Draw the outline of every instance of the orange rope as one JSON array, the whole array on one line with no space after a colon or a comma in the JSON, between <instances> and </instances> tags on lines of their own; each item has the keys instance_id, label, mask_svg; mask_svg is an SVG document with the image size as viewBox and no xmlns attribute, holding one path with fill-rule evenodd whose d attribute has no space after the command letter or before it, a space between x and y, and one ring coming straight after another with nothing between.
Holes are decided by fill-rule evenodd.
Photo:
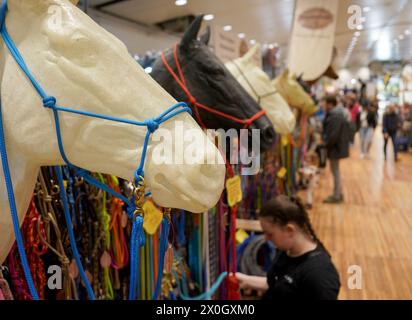
<instances>
[{"instance_id":1,"label":"orange rope","mask_svg":"<svg viewBox=\"0 0 412 320\"><path fill-rule=\"evenodd\" d=\"M128 256L127 247L124 242L124 237L122 225L122 208L124 204L122 200L112 197L111 212L112 218L109 230L110 229L113 233L112 240L112 251L113 249L115 263L117 268L120 269L126 266L128 262ZM109 187L120 194L120 190L119 186L114 183L110 177L109 180Z\"/></svg>"}]
</instances>

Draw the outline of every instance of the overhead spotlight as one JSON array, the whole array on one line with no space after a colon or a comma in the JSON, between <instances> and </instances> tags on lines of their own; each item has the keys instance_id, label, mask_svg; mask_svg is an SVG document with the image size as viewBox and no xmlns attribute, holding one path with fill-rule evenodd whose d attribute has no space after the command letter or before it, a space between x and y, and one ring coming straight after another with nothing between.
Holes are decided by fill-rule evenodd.
<instances>
[{"instance_id":1,"label":"overhead spotlight","mask_svg":"<svg viewBox=\"0 0 412 320\"><path fill-rule=\"evenodd\" d=\"M147 74L150 74L152 71L152 67L147 67L144 69Z\"/></svg>"},{"instance_id":2,"label":"overhead spotlight","mask_svg":"<svg viewBox=\"0 0 412 320\"><path fill-rule=\"evenodd\" d=\"M183 6L187 4L187 0L176 0L175 3L176 6Z\"/></svg>"},{"instance_id":3,"label":"overhead spotlight","mask_svg":"<svg viewBox=\"0 0 412 320\"><path fill-rule=\"evenodd\" d=\"M372 9L368 6L364 6L366 7L363 7L363 11L366 13L370 11Z\"/></svg>"},{"instance_id":4,"label":"overhead spotlight","mask_svg":"<svg viewBox=\"0 0 412 320\"><path fill-rule=\"evenodd\" d=\"M351 81L352 84L356 84L356 79L353 78Z\"/></svg>"},{"instance_id":5,"label":"overhead spotlight","mask_svg":"<svg viewBox=\"0 0 412 320\"><path fill-rule=\"evenodd\" d=\"M232 30L232 26L230 25L225 25L223 28L223 30L227 32Z\"/></svg>"},{"instance_id":6,"label":"overhead spotlight","mask_svg":"<svg viewBox=\"0 0 412 320\"><path fill-rule=\"evenodd\" d=\"M213 20L214 19L214 15L212 14L208 14L204 15L204 20L209 21Z\"/></svg>"},{"instance_id":7,"label":"overhead spotlight","mask_svg":"<svg viewBox=\"0 0 412 320\"><path fill-rule=\"evenodd\" d=\"M239 32L238 37L242 39L245 38L245 33L240 33Z\"/></svg>"},{"instance_id":8,"label":"overhead spotlight","mask_svg":"<svg viewBox=\"0 0 412 320\"><path fill-rule=\"evenodd\" d=\"M357 25L356 29L359 30L363 30L363 26L364 25L360 24L358 25Z\"/></svg>"},{"instance_id":9,"label":"overhead spotlight","mask_svg":"<svg viewBox=\"0 0 412 320\"><path fill-rule=\"evenodd\" d=\"M354 34L355 37L358 37L362 34L358 31L356 31Z\"/></svg>"},{"instance_id":10,"label":"overhead spotlight","mask_svg":"<svg viewBox=\"0 0 412 320\"><path fill-rule=\"evenodd\" d=\"M255 39L251 39L250 42L251 46L252 45L256 44L256 40Z\"/></svg>"},{"instance_id":11,"label":"overhead spotlight","mask_svg":"<svg viewBox=\"0 0 412 320\"><path fill-rule=\"evenodd\" d=\"M404 32L405 35L410 35L410 33L411 33L409 29L406 29Z\"/></svg>"}]
</instances>

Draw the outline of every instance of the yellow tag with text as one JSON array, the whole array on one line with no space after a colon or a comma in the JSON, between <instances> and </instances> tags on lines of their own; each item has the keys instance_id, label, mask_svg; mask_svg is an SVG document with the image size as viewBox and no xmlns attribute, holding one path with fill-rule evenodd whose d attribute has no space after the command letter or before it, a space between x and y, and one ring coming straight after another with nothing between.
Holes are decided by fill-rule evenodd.
<instances>
[{"instance_id":1,"label":"yellow tag with text","mask_svg":"<svg viewBox=\"0 0 412 320\"><path fill-rule=\"evenodd\" d=\"M227 179L226 184L227 195L228 205L231 207L242 201L242 197L241 180L239 175L234 176L234 177Z\"/></svg>"},{"instance_id":2,"label":"yellow tag with text","mask_svg":"<svg viewBox=\"0 0 412 320\"><path fill-rule=\"evenodd\" d=\"M281 138L281 142L282 146L287 146L289 144L289 140L287 135L282 135Z\"/></svg>"},{"instance_id":3,"label":"yellow tag with text","mask_svg":"<svg viewBox=\"0 0 412 320\"><path fill-rule=\"evenodd\" d=\"M154 204L154 203L150 201L146 201L143 205L144 218L143 223L143 227L146 232L151 235L153 235L157 230L162 221L163 215L162 211L157 208Z\"/></svg>"},{"instance_id":4,"label":"yellow tag with text","mask_svg":"<svg viewBox=\"0 0 412 320\"><path fill-rule=\"evenodd\" d=\"M277 174L278 178L283 179L285 176L287 172L287 171L285 167L282 167L278 172Z\"/></svg>"},{"instance_id":5,"label":"yellow tag with text","mask_svg":"<svg viewBox=\"0 0 412 320\"><path fill-rule=\"evenodd\" d=\"M241 229L240 229L236 232L235 236L237 244L240 244L244 242L249 236L249 235L245 230Z\"/></svg>"}]
</instances>

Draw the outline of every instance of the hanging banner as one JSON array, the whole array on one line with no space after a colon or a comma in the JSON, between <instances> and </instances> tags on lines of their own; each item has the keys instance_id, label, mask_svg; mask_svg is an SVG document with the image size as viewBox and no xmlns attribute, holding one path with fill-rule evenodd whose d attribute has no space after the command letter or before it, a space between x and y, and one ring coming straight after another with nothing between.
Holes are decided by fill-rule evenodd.
<instances>
[{"instance_id":1,"label":"hanging banner","mask_svg":"<svg viewBox=\"0 0 412 320\"><path fill-rule=\"evenodd\" d=\"M224 31L221 26L214 25L212 28L212 35L211 40L208 45L213 48L214 52L224 63L235 59L240 57L240 45L241 43L239 38L233 33Z\"/></svg>"},{"instance_id":2,"label":"hanging banner","mask_svg":"<svg viewBox=\"0 0 412 320\"><path fill-rule=\"evenodd\" d=\"M303 74L303 80L308 81L316 79L322 75L327 69L331 63L333 55L334 36L336 25L338 4L338 0L297 0L296 4L293 28L289 51L288 62L288 67L291 72L297 75Z\"/></svg>"}]
</instances>

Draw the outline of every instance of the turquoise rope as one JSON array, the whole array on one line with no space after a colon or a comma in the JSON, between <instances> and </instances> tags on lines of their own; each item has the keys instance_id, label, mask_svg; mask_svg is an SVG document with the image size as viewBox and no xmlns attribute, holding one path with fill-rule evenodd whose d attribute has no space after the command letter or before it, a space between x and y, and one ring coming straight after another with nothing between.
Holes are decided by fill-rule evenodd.
<instances>
[{"instance_id":1,"label":"turquoise rope","mask_svg":"<svg viewBox=\"0 0 412 320\"><path fill-rule=\"evenodd\" d=\"M211 298L215 293L218 289L226 277L227 277L228 273L225 271L220 274L216 281L211 287L210 289L203 293L197 296L191 297L184 294L181 290L180 282L178 280L177 282L180 293L180 297L184 300L205 300ZM174 270L173 272L174 276L177 280L178 279L178 275ZM184 273L183 274L183 278L185 278Z\"/></svg>"},{"instance_id":2,"label":"turquoise rope","mask_svg":"<svg viewBox=\"0 0 412 320\"><path fill-rule=\"evenodd\" d=\"M168 242L170 226L166 217L164 217L162 221L161 231L160 244L159 256L157 278L155 289L154 293L152 297L152 301L158 299L160 292L162 279L163 277L164 259L168 244Z\"/></svg>"}]
</instances>

